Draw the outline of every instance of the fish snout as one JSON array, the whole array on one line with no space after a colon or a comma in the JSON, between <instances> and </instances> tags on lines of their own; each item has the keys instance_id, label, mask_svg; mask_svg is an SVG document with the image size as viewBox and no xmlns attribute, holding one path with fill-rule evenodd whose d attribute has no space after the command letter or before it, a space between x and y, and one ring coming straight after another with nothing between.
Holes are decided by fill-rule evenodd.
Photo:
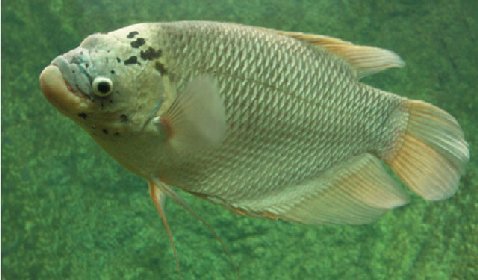
<instances>
[{"instance_id":1,"label":"fish snout","mask_svg":"<svg viewBox=\"0 0 478 280\"><path fill-rule=\"evenodd\" d=\"M64 114L68 116L72 114L76 114L79 110L89 103L89 99L83 98L77 94L74 94L69 84L67 83L58 66L53 64L46 67L41 73L39 78L41 90L48 101Z\"/></svg>"},{"instance_id":2,"label":"fish snout","mask_svg":"<svg viewBox=\"0 0 478 280\"><path fill-rule=\"evenodd\" d=\"M50 64L57 66L62 74L63 78L69 87L71 91L76 94L80 93L86 97L90 96L91 90L92 78L88 71L92 66L90 59L88 50L80 47L70 51L62 55L55 58Z\"/></svg>"}]
</instances>

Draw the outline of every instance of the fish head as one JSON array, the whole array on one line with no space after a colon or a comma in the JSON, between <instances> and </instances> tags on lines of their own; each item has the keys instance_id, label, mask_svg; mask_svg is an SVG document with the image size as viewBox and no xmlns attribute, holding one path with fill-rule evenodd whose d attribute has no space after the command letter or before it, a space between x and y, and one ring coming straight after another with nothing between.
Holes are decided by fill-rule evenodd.
<instances>
[{"instance_id":1,"label":"fish head","mask_svg":"<svg viewBox=\"0 0 478 280\"><path fill-rule=\"evenodd\" d=\"M91 135L93 139L124 165L131 163L131 155L138 154L134 147L150 145L145 141L153 141L153 134L158 133L151 121L157 114L171 103L174 97L166 89L164 67L158 70L158 64L162 62L161 52L149 26L145 24L138 24L107 33L90 35L76 48L61 55L52 60L51 64L44 69L40 76L40 85L44 95L60 112L73 120ZM145 161L138 156L134 160L140 162ZM148 133L152 136L145 140ZM144 151L145 157L148 151Z\"/></svg>"},{"instance_id":2,"label":"fish head","mask_svg":"<svg viewBox=\"0 0 478 280\"><path fill-rule=\"evenodd\" d=\"M45 97L62 113L72 119L96 138L106 137L123 132L140 132L165 103L165 95L164 76L158 69L161 53L160 49L152 47L155 43L147 26L139 24L107 33L90 35L76 48L53 59L50 65L45 68L40 76L40 84Z\"/></svg>"}]
</instances>

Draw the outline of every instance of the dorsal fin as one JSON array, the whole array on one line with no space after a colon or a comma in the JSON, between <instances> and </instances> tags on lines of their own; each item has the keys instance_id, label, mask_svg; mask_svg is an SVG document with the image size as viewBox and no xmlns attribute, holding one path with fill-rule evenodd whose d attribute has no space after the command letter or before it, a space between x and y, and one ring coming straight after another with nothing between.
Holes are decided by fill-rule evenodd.
<instances>
[{"instance_id":1,"label":"dorsal fin","mask_svg":"<svg viewBox=\"0 0 478 280\"><path fill-rule=\"evenodd\" d=\"M279 34L310 43L311 44L321 47L334 54L342 58L349 63L356 72L359 78L382 71L389 68L398 67L403 67L405 64L401 58L395 53L389 50L367 46L355 45L350 42L336 38L320 35L307 34L298 32L279 32Z\"/></svg>"}]
</instances>

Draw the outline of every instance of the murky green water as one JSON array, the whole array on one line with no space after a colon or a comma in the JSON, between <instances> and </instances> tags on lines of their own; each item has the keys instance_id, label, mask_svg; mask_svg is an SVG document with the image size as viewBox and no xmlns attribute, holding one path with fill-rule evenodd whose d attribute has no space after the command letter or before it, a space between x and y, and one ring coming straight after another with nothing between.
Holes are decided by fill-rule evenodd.
<instances>
[{"instance_id":1,"label":"murky green water","mask_svg":"<svg viewBox=\"0 0 478 280\"><path fill-rule=\"evenodd\" d=\"M145 181L128 173L107 155L71 121L59 114L41 95L38 83L38 74L54 57L77 46L84 37L94 32L109 31L132 23L192 19L230 21L279 29L331 35L355 42L395 50L406 61L407 67L382 73L366 79L372 85L416 99L424 99L445 109L459 120L470 144L472 156L458 193L446 202L430 203L414 196L410 205L388 213L375 224L363 226L306 226L237 216L220 207L184 194L186 199L217 231L229 248L234 262L240 267L241 279L478 279L478 161L473 156L478 140L478 96L476 83L478 78L478 1L392 1L258 1L167 1L152 0L136 2L117 0L81 1L16 1L2 1L2 279L176 279L175 263L165 232L150 200ZM176 242L184 279L233 279L232 268L220 246L204 227L180 207L169 202L167 211Z\"/></svg>"}]
</instances>

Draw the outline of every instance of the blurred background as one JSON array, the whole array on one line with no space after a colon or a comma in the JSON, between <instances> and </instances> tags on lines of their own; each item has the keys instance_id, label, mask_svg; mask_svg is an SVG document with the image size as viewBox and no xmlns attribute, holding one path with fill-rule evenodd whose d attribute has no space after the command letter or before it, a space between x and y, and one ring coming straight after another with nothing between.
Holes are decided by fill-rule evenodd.
<instances>
[{"instance_id":1,"label":"blurred background","mask_svg":"<svg viewBox=\"0 0 478 280\"><path fill-rule=\"evenodd\" d=\"M220 1L166 0L129 1L121 0L17 0L1 2L2 75L1 116L2 146L1 157L2 279L182 279L235 279L234 271L220 245L203 225L180 207L170 202L165 209L175 238L183 275L177 273L166 233L148 195L146 182L124 170L70 120L64 117L44 99L39 88L38 77L41 71L54 57L75 47L90 33L110 31L134 23L196 19L235 22L290 31L299 31L333 36L357 43L390 49L400 54L407 64L403 69L394 69L363 79L367 84L411 98L426 100L446 110L456 117L464 129L471 148L471 159L457 195L448 200L431 204L413 195L410 205L385 214L377 223L361 226L328 225L309 226L238 216L220 207L181 192L192 208L213 226L229 248L233 262L239 267L241 279L478 279L478 161L474 154L478 139L478 97L476 83L478 79L478 1L418 1L414 0L392 1L381 0L349 1L341 0L251 1L229 0Z\"/></svg>"}]
</instances>

